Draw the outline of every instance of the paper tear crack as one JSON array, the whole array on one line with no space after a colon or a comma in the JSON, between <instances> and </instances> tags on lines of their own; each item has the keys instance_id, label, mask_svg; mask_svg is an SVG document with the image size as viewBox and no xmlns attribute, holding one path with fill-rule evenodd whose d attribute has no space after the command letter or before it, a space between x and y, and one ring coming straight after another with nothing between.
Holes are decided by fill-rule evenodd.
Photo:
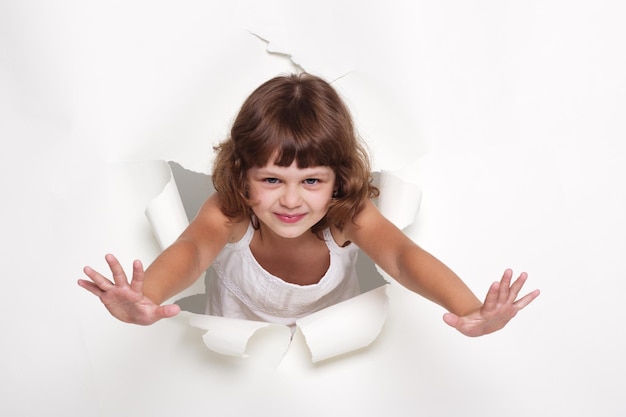
<instances>
[{"instance_id":1,"label":"paper tear crack","mask_svg":"<svg viewBox=\"0 0 626 417\"><path fill-rule=\"evenodd\" d=\"M257 38L266 44L266 52L270 54L280 56L285 58L289 60L296 70L298 72L306 72L306 71L301 64L297 62L293 55L291 53L280 50L280 48L276 47L274 43L269 41L269 40L257 33L250 31L249 33Z\"/></svg>"}]
</instances>

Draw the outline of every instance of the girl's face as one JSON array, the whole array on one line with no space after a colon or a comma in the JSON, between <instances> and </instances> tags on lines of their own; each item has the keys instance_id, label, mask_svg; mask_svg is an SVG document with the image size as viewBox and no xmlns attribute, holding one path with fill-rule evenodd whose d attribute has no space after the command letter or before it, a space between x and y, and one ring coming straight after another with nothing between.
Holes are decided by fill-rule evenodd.
<instances>
[{"instance_id":1,"label":"girl's face","mask_svg":"<svg viewBox=\"0 0 626 417\"><path fill-rule=\"evenodd\" d=\"M254 167L249 169L247 173L247 180L249 188L249 197L253 201L252 210L261 223L277 235L286 238L295 238L301 236L326 215L335 185L335 173L330 167L324 166L305 168L298 168L295 161L288 167L277 166L272 162L263 167Z\"/></svg>"}]
</instances>

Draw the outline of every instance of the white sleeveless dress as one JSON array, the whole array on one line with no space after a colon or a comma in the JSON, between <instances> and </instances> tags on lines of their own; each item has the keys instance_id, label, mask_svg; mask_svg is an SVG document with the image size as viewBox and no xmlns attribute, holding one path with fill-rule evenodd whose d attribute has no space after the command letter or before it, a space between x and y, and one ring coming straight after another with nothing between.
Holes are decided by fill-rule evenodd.
<instances>
[{"instance_id":1,"label":"white sleeveless dress","mask_svg":"<svg viewBox=\"0 0 626 417\"><path fill-rule=\"evenodd\" d=\"M237 318L275 323L293 326L296 320L317 311L358 295L360 291L355 267L358 253L358 248L354 243L342 248L336 244L329 229L323 230L323 235L330 254L330 265L324 276L318 283L304 286L286 282L264 270L254 257L249 246L255 230L250 224L245 234L239 242L227 244L219 254L209 270L207 286L207 302L206 313L210 315Z\"/></svg>"}]
</instances>

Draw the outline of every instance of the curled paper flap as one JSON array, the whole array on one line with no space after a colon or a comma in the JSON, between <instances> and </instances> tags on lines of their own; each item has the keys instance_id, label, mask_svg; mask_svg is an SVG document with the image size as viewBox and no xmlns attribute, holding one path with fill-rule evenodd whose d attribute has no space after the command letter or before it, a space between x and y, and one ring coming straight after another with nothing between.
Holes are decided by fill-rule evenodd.
<instances>
[{"instance_id":1,"label":"curled paper flap","mask_svg":"<svg viewBox=\"0 0 626 417\"><path fill-rule=\"evenodd\" d=\"M221 317L205 315L194 314L190 320L190 325L197 328L207 330L203 337L203 341L208 348L218 353L231 356L243 358L247 357L246 350L253 336L258 335L263 339L261 343L271 348L264 351L273 351L281 356L285 353L290 343L291 337L291 330L287 326L263 322L259 322L234 318Z\"/></svg>"},{"instance_id":2,"label":"curled paper flap","mask_svg":"<svg viewBox=\"0 0 626 417\"><path fill-rule=\"evenodd\" d=\"M386 319L388 307L388 297L386 291L387 286L386 285L309 315L296 321L296 324L304 336L312 355L312 361L316 362L328 359L369 346L378 336Z\"/></svg>"},{"instance_id":3,"label":"curled paper flap","mask_svg":"<svg viewBox=\"0 0 626 417\"><path fill-rule=\"evenodd\" d=\"M404 180L394 172L383 170L380 174L380 195L378 201L378 207L382 214L394 224L397 228L403 229L414 223L420 208L422 193L419 187L415 184Z\"/></svg>"},{"instance_id":4,"label":"curled paper flap","mask_svg":"<svg viewBox=\"0 0 626 417\"><path fill-rule=\"evenodd\" d=\"M161 248L164 249L173 243L188 225L188 221L178 189L170 167L165 161L163 161L159 169L163 170L167 179L163 186L161 193L152 200L148 205L145 211L146 216L151 225L156 238Z\"/></svg>"}]
</instances>

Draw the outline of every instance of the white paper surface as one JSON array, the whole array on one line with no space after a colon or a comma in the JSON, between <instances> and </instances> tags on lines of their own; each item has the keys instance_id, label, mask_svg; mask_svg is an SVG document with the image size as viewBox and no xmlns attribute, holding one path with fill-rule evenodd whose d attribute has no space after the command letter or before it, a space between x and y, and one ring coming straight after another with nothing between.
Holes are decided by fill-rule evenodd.
<instances>
[{"instance_id":1,"label":"white paper surface","mask_svg":"<svg viewBox=\"0 0 626 417\"><path fill-rule=\"evenodd\" d=\"M626 313L623 308L626 201L624 149L626 102L623 4L617 1L424 2L302 1L287 0L210 2L202 0L61 1L0 1L0 129L3 202L0 235L4 276L0 320L0 382L3 387L0 416L245 416L261 414L277 417L300 416L508 416L624 417L626 410L621 379L626 372ZM441 308L393 284L386 286L390 309L380 337L360 353L313 364L302 335L297 332L278 368L251 368L256 336L249 341L250 358L242 360L207 350L199 330L189 326L187 314L146 327L128 326L113 319L97 300L75 285L85 263L106 271L102 255L112 251L127 268L136 257L148 263L160 251L143 211L158 192L131 183L113 164L173 160L197 172L209 172L213 144L221 139L246 94L263 81L295 67L283 56L267 53L265 44L249 33L258 31L311 71L336 80L375 159L375 170L395 170L415 162L415 173L401 177L417 182L424 193L418 220L406 233L453 268L480 296L506 266L529 272L529 286L542 288L542 296L502 331L485 338L465 339L441 323Z\"/></svg>"}]
</instances>

